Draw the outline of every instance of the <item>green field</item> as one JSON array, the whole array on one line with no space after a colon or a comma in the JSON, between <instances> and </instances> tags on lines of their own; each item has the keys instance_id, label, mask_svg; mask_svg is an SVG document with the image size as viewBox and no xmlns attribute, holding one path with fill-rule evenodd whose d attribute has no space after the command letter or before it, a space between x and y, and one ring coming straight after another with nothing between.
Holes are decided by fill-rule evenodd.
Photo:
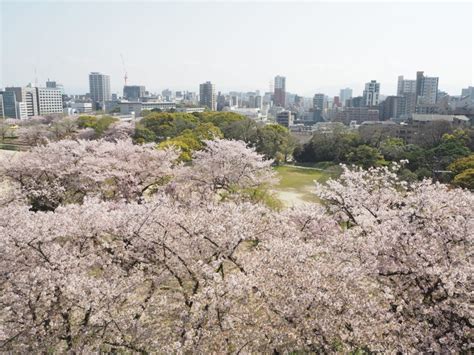
<instances>
[{"instance_id":1,"label":"green field","mask_svg":"<svg viewBox=\"0 0 474 355\"><path fill-rule=\"evenodd\" d=\"M277 176L280 180L274 189L279 199L283 201L285 205L290 206L301 204L305 202L318 202L317 198L314 194L314 181L323 182L332 177L336 177L338 174L338 167L333 166L323 170L309 167L287 166L281 166L274 168L277 172Z\"/></svg>"}]
</instances>

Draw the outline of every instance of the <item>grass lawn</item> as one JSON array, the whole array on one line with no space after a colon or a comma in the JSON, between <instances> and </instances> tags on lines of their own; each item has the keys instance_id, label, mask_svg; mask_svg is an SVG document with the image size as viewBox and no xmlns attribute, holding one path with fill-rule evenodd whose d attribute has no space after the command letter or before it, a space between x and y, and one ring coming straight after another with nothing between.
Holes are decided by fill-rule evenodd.
<instances>
[{"instance_id":1,"label":"grass lawn","mask_svg":"<svg viewBox=\"0 0 474 355\"><path fill-rule=\"evenodd\" d=\"M318 202L317 197L313 194L314 181L323 182L332 177L336 177L339 173L338 167L333 166L323 170L308 167L288 166L280 166L275 168L277 176L280 180L274 189L279 199L283 201L286 206L291 206L301 204L305 202Z\"/></svg>"}]
</instances>

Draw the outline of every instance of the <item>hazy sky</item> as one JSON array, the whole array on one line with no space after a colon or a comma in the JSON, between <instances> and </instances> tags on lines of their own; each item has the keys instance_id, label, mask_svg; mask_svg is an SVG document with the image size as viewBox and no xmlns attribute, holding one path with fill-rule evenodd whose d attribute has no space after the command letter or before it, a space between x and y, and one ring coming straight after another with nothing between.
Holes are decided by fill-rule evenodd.
<instances>
[{"instance_id":1,"label":"hazy sky","mask_svg":"<svg viewBox=\"0 0 474 355\"><path fill-rule=\"evenodd\" d=\"M287 91L309 96L317 92L336 95L341 87L352 87L355 95L361 94L365 82L375 79L381 82L381 94L395 94L398 74L414 79L416 70L424 70L426 75L440 77L440 89L458 95L462 87L472 85L473 71L473 5L469 3L434 3L314 2L310 3L278 2L209 2L205 3L187 2L25 2L0 0L1 26L1 57L0 86L23 85L34 81L36 69L39 84L43 85L47 78L63 83L67 93L88 93L88 72L99 71L110 75L112 92L122 92L123 68L120 53L124 56L130 84L141 84L151 91L166 89L197 91L199 83L209 80L216 84L216 90L268 91L269 81L276 75L287 76Z\"/></svg>"}]
</instances>

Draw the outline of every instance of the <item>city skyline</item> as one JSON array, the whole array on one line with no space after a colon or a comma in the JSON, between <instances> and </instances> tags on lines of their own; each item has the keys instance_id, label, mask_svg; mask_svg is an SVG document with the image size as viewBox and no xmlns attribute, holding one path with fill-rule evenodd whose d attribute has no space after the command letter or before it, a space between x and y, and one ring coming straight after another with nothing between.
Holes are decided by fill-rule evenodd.
<instances>
[{"instance_id":1,"label":"city skyline","mask_svg":"<svg viewBox=\"0 0 474 355\"><path fill-rule=\"evenodd\" d=\"M286 91L310 97L319 92L335 97L341 88L352 87L354 96L362 94L365 83L375 80L381 84L381 95L396 95L398 75L413 79L416 72L422 70L429 75L440 77L439 89L458 96L462 88L472 85L472 3L379 4L373 3L307 3L301 4L269 3L95 3L93 11L80 3L22 3L2 2L2 69L0 75L0 86L22 86L37 79L40 85L49 78L62 83L69 95L89 92L88 74L95 71L110 75L111 93L122 93L124 72L128 72L128 85L145 85L148 91L159 92L164 89L198 91L200 82L212 81L218 91L269 91L269 82L278 74L287 78ZM128 19L126 13L145 6L149 9L139 20ZM322 13L331 13L330 19L315 16ZM113 7L113 16L103 16ZM41 26L36 30L37 18L41 18ZM456 23L447 21L456 14ZM124 30L120 30L120 23L128 24ZM71 35L79 27L80 34ZM120 55L124 57L125 69Z\"/></svg>"}]
</instances>

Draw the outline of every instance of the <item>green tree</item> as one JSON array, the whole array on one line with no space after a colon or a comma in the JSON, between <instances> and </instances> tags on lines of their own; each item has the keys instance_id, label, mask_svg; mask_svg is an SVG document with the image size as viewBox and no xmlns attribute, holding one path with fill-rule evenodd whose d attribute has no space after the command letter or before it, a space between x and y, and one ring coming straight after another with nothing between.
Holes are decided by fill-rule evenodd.
<instances>
[{"instance_id":1,"label":"green tree","mask_svg":"<svg viewBox=\"0 0 474 355\"><path fill-rule=\"evenodd\" d=\"M140 122L144 127L154 132L157 141L162 141L168 138L173 138L179 136L185 129L194 129L198 123L198 119L191 114L183 113L152 112L143 118Z\"/></svg>"},{"instance_id":2,"label":"green tree","mask_svg":"<svg viewBox=\"0 0 474 355\"><path fill-rule=\"evenodd\" d=\"M474 169L474 154L469 154L471 155L458 159L451 164L448 167L453 173L458 174L466 170L470 169Z\"/></svg>"},{"instance_id":3,"label":"green tree","mask_svg":"<svg viewBox=\"0 0 474 355\"><path fill-rule=\"evenodd\" d=\"M142 125L142 124L138 123L137 125L136 123L133 139L136 143L144 143L153 142L156 140L156 136L154 132L147 128Z\"/></svg>"},{"instance_id":4,"label":"green tree","mask_svg":"<svg viewBox=\"0 0 474 355\"><path fill-rule=\"evenodd\" d=\"M470 154L469 156L462 158L458 159L449 165L448 169L452 171L455 175L453 180L453 184L459 186L470 189L474 189L474 154Z\"/></svg>"},{"instance_id":5,"label":"green tree","mask_svg":"<svg viewBox=\"0 0 474 355\"><path fill-rule=\"evenodd\" d=\"M202 148L203 144L191 131L186 131L181 135L164 141L158 144L158 148L162 149L170 147L175 147L179 149L181 153L180 154L179 160L187 162L192 160L192 156L193 152Z\"/></svg>"},{"instance_id":6,"label":"green tree","mask_svg":"<svg viewBox=\"0 0 474 355\"><path fill-rule=\"evenodd\" d=\"M95 116L84 115L78 117L77 122L78 127L83 129L86 128L95 128L95 127L97 123L97 117Z\"/></svg>"},{"instance_id":7,"label":"green tree","mask_svg":"<svg viewBox=\"0 0 474 355\"><path fill-rule=\"evenodd\" d=\"M220 129L212 124L213 123L199 123L195 129L194 129L193 133L199 141L200 140L211 140L219 138L224 138L224 136Z\"/></svg>"},{"instance_id":8,"label":"green tree","mask_svg":"<svg viewBox=\"0 0 474 355\"><path fill-rule=\"evenodd\" d=\"M433 148L429 150L430 154L429 157L431 157L430 162L434 170L443 170L447 169L448 165L460 158L467 156L471 153L469 149L459 140L455 140L447 139L440 144Z\"/></svg>"},{"instance_id":9,"label":"green tree","mask_svg":"<svg viewBox=\"0 0 474 355\"><path fill-rule=\"evenodd\" d=\"M455 176L453 180L453 184L460 187L467 188L471 190L474 190L474 168L469 169L463 171L463 172Z\"/></svg>"},{"instance_id":10,"label":"green tree","mask_svg":"<svg viewBox=\"0 0 474 355\"><path fill-rule=\"evenodd\" d=\"M150 110L146 109L147 110L142 110L140 114L140 117L144 117L148 116L151 112Z\"/></svg>"},{"instance_id":11,"label":"green tree","mask_svg":"<svg viewBox=\"0 0 474 355\"><path fill-rule=\"evenodd\" d=\"M380 151L383 156L388 160L394 161L398 161L404 158L406 151L406 145L402 138L389 138L382 141L380 145Z\"/></svg>"},{"instance_id":12,"label":"green tree","mask_svg":"<svg viewBox=\"0 0 474 355\"><path fill-rule=\"evenodd\" d=\"M109 127L112 123L120 121L118 120L120 119L111 116L105 115L107 116L103 116L98 119L96 124L95 127L93 127L97 135L97 136L101 136Z\"/></svg>"},{"instance_id":13,"label":"green tree","mask_svg":"<svg viewBox=\"0 0 474 355\"><path fill-rule=\"evenodd\" d=\"M313 162L332 161L337 163L347 161L347 156L353 149L361 144L361 140L358 133L345 130L346 129L337 128L330 132L316 132L313 136L310 141L297 150L295 156L295 160L303 162Z\"/></svg>"},{"instance_id":14,"label":"green tree","mask_svg":"<svg viewBox=\"0 0 474 355\"><path fill-rule=\"evenodd\" d=\"M355 164L360 166L366 169L370 167L374 167L382 165L385 163L382 156L378 150L378 149L371 147L367 145L360 145L352 150L348 155L348 161Z\"/></svg>"},{"instance_id":15,"label":"green tree","mask_svg":"<svg viewBox=\"0 0 474 355\"><path fill-rule=\"evenodd\" d=\"M256 150L267 158L270 159L275 159L277 158L285 160L291 155L296 144L294 140L287 129L280 125L274 124L272 125L267 125L258 128L256 140Z\"/></svg>"}]
</instances>

